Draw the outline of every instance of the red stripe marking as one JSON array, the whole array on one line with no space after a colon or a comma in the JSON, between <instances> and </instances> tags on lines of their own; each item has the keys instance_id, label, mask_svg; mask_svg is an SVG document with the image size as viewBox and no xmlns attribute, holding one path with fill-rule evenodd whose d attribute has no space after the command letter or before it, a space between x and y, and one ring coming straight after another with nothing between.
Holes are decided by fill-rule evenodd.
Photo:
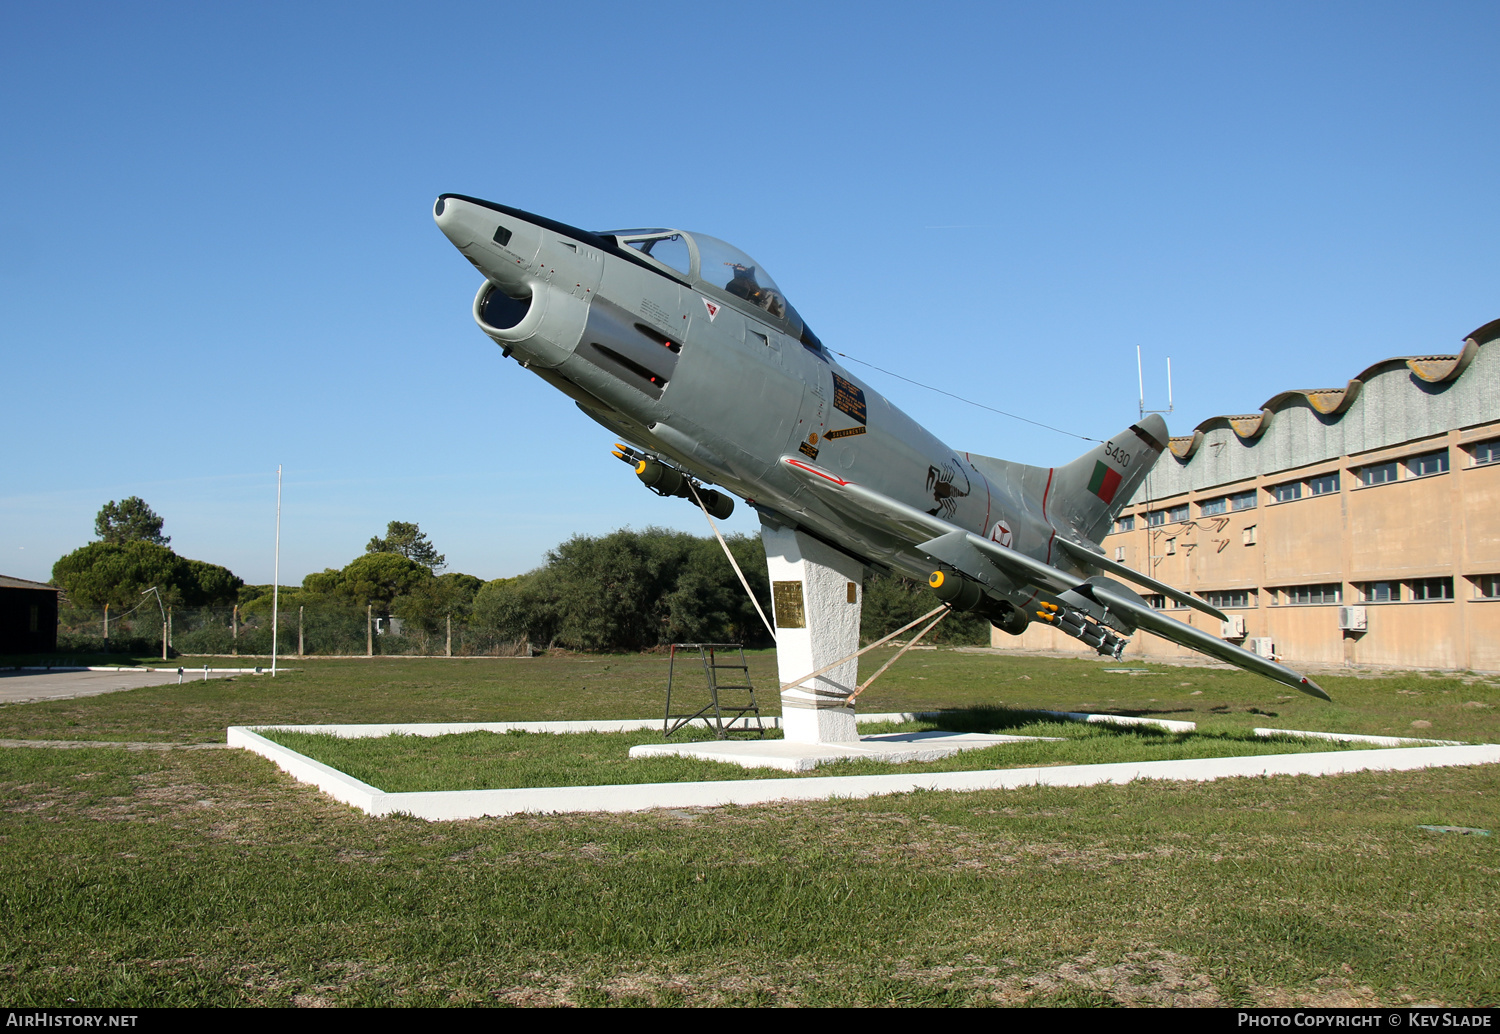
<instances>
[{"instance_id":1,"label":"red stripe marking","mask_svg":"<svg viewBox=\"0 0 1500 1034\"><path fill-rule=\"evenodd\" d=\"M1046 508L1055 469L1056 468L1049 468L1049 474L1047 484L1045 488L1042 503L1042 510L1044 521L1047 520ZM1050 565L1053 539L1055 539L1056 532L1054 528L1049 536L1045 562Z\"/></svg>"},{"instance_id":2,"label":"red stripe marking","mask_svg":"<svg viewBox=\"0 0 1500 1034\"><path fill-rule=\"evenodd\" d=\"M790 465L806 471L819 477L841 486L847 486L853 483L832 475L795 459L787 458L785 462Z\"/></svg>"}]
</instances>

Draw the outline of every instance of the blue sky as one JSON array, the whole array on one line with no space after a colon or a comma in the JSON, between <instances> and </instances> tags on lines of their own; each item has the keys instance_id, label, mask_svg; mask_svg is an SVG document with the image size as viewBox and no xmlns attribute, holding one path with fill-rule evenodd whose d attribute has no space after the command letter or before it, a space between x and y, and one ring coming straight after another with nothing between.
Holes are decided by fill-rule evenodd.
<instances>
[{"instance_id":1,"label":"blue sky","mask_svg":"<svg viewBox=\"0 0 1500 1034\"><path fill-rule=\"evenodd\" d=\"M1164 359L1173 357L1176 434L1215 414L1249 411L1283 388L1335 386L1385 356L1454 351L1464 334L1500 313L1500 74L1492 57L1500 10L1494 3L872 4L10 4L0 36L0 359L3 371L0 573L45 580L56 558L88 541L103 502L139 494L164 516L176 550L263 583L271 578L276 465L285 465L282 582L349 561L390 520L418 521L455 568L487 578L523 573L567 536L658 524L705 533L696 510L648 495L609 453L611 439L560 395L501 357L468 315L477 275L431 223L431 200L444 190L479 195L593 229L662 224L713 233L757 257L829 347L1006 410L1099 437L1136 418L1136 344L1148 358L1148 405L1164 405ZM960 404L853 364L852 368L954 447L1045 465L1072 458L1085 443ZM756 531L743 505L728 526Z\"/></svg>"}]
</instances>

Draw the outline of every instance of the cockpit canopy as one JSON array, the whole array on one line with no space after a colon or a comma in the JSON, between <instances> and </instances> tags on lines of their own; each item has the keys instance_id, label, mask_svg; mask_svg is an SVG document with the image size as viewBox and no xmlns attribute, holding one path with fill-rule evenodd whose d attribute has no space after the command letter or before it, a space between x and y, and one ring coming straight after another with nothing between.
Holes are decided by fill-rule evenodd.
<instances>
[{"instance_id":1,"label":"cockpit canopy","mask_svg":"<svg viewBox=\"0 0 1500 1034\"><path fill-rule=\"evenodd\" d=\"M632 248L680 275L696 286L706 286L730 296L731 303L761 318L770 317L779 321L790 321L794 315L773 279L748 255L724 241L707 235L662 228L611 231L604 235L616 237L621 245Z\"/></svg>"}]
</instances>

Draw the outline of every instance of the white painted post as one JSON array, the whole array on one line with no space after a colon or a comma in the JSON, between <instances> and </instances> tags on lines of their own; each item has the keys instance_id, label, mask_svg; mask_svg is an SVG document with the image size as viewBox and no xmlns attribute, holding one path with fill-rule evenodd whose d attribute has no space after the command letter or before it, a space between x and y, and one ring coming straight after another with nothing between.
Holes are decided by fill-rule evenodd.
<instances>
[{"instance_id":1,"label":"white painted post","mask_svg":"<svg viewBox=\"0 0 1500 1034\"><path fill-rule=\"evenodd\" d=\"M279 535L281 508L282 467L278 464L277 499L275 529L275 555L273 571L273 630L271 674L273 678L277 675L279 616Z\"/></svg>"},{"instance_id":2,"label":"white painted post","mask_svg":"<svg viewBox=\"0 0 1500 1034\"><path fill-rule=\"evenodd\" d=\"M761 531L768 563L776 625L779 682L783 684L856 652L859 647L860 608L864 564L806 534L763 521ZM790 742L819 743L858 741L854 708L844 700L857 686L858 660L854 658L824 674L781 692L784 737ZM796 604L800 596L802 614L796 614Z\"/></svg>"}]
</instances>

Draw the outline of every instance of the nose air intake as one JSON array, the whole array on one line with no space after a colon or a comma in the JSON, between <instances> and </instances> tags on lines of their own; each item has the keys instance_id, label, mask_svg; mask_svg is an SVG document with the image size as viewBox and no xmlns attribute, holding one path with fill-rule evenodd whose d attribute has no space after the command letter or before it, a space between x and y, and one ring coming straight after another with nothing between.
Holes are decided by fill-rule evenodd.
<instances>
[{"instance_id":1,"label":"nose air intake","mask_svg":"<svg viewBox=\"0 0 1500 1034\"><path fill-rule=\"evenodd\" d=\"M514 298L496 287L490 286L475 308L482 326L497 330L508 330L518 325L525 317L529 311L532 303L532 297L529 293L523 298Z\"/></svg>"}]
</instances>

